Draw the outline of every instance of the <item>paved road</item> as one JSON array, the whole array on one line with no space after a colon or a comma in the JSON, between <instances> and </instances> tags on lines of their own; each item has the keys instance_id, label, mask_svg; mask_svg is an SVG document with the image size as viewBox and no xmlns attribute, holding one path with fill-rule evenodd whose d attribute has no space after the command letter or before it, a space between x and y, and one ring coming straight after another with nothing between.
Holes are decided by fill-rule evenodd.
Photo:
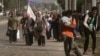
<instances>
[{"instance_id":1,"label":"paved road","mask_svg":"<svg viewBox=\"0 0 100 56\"><path fill-rule=\"evenodd\" d=\"M33 42L35 43L31 46L25 46L25 42L23 38L21 36L21 40L20 38L17 43L9 44L8 41L9 43L8 38L9 37L5 36L7 25L7 20L3 20L5 21L0 21L0 56L41 56L39 55L44 56L65 56L63 46L63 42L56 42L56 41L52 39L50 40L46 40L46 46L45 47L39 46L38 47L37 42ZM91 55L90 51L88 54L89 55L83 55L86 56L94 56L92 55ZM73 54L73 51L71 52L72 56L76 56ZM80 52L83 53L82 49L80 49Z\"/></svg>"},{"instance_id":2,"label":"paved road","mask_svg":"<svg viewBox=\"0 0 100 56\"><path fill-rule=\"evenodd\" d=\"M0 22L0 56L65 56L63 46L63 42L56 42L56 41L52 39L50 40L46 40L46 46L44 47L38 46L36 42L33 42L35 43L31 46L25 46L24 40L21 36L21 40L20 38L17 43L9 44L8 41L9 43L8 38L6 35L5 37L7 25L7 20L3 20L1 21ZM92 52L88 52L88 54L86 55L82 55L85 56L95 56L90 53ZM80 49L81 55L83 53L83 49ZM98 32L97 36L98 38L100 34ZM78 35L77 35L77 36L81 37ZM21 18L20 16L19 19ZM71 55L74 56L75 56L75 55ZM72 53L73 54L73 50Z\"/></svg>"},{"instance_id":3,"label":"paved road","mask_svg":"<svg viewBox=\"0 0 100 56\"><path fill-rule=\"evenodd\" d=\"M57 42L54 40L46 40L46 46L44 47L40 46L39 47L35 41L34 44L31 46L25 46L25 44L23 38L19 39L17 43L9 44L8 42L8 38L9 37L5 36L7 26L6 22L7 24L7 21L2 21L4 22L0 22L0 56L65 56L63 48L63 42Z\"/></svg>"}]
</instances>

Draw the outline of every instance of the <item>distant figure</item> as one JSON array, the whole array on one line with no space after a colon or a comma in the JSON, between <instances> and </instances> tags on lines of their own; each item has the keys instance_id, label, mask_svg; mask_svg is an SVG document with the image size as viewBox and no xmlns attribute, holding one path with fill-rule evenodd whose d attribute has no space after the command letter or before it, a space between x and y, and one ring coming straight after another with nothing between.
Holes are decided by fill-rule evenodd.
<instances>
[{"instance_id":1,"label":"distant figure","mask_svg":"<svg viewBox=\"0 0 100 56\"><path fill-rule=\"evenodd\" d=\"M88 48L89 42L89 35L91 35L93 41L92 44L92 53L95 54L96 42L96 32L95 32L97 28L98 17L97 16L97 9L98 8L94 7L93 6L92 11L85 15L85 18L83 23L85 28L84 27L85 37L84 49L84 53L82 54L86 54Z\"/></svg>"},{"instance_id":2,"label":"distant figure","mask_svg":"<svg viewBox=\"0 0 100 56\"><path fill-rule=\"evenodd\" d=\"M59 30L60 32L59 27L59 20L60 14L58 18L58 15L55 11L55 13L53 13L52 26L53 34L53 38L58 41L59 41L60 37L59 39L60 35Z\"/></svg>"},{"instance_id":3,"label":"distant figure","mask_svg":"<svg viewBox=\"0 0 100 56\"><path fill-rule=\"evenodd\" d=\"M10 33L9 36L9 41L10 43L15 42L17 42L17 30L19 25L18 18L17 19L15 11L11 11L10 14L9 18L8 19L8 29Z\"/></svg>"},{"instance_id":4,"label":"distant figure","mask_svg":"<svg viewBox=\"0 0 100 56\"><path fill-rule=\"evenodd\" d=\"M51 12L51 14L46 16L47 24L47 28L46 33L47 39L50 39L52 37L51 34L51 28L53 15Z\"/></svg>"}]
</instances>

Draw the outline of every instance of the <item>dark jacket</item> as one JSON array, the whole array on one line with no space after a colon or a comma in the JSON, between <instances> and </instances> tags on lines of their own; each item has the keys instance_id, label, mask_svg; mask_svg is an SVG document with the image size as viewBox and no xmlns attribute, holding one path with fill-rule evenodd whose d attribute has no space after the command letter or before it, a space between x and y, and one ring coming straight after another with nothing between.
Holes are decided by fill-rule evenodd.
<instances>
[{"instance_id":1,"label":"dark jacket","mask_svg":"<svg viewBox=\"0 0 100 56\"><path fill-rule=\"evenodd\" d=\"M91 28L90 26L91 23L93 26L92 28L93 30L96 30L98 25L98 16L97 15L96 16L93 16L92 14L88 14L86 15L83 23L84 23L84 25L87 29L88 27ZM85 20L87 20L87 22L85 22ZM94 20L93 19L94 19ZM92 22L93 21L93 22Z\"/></svg>"},{"instance_id":2,"label":"dark jacket","mask_svg":"<svg viewBox=\"0 0 100 56\"><path fill-rule=\"evenodd\" d=\"M23 29L25 34L29 33L27 32L32 32L35 24L34 20L31 18L30 19L26 18L22 18L20 23L22 24L22 29Z\"/></svg>"}]
</instances>

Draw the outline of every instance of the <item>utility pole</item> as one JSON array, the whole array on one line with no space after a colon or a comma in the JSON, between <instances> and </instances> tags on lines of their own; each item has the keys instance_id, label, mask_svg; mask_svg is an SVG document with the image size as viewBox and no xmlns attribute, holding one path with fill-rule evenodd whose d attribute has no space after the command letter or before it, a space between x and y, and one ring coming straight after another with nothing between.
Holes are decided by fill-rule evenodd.
<instances>
[{"instance_id":1,"label":"utility pole","mask_svg":"<svg viewBox=\"0 0 100 56\"><path fill-rule=\"evenodd\" d=\"M4 12L4 0L2 0L2 12Z\"/></svg>"},{"instance_id":2,"label":"utility pole","mask_svg":"<svg viewBox=\"0 0 100 56\"><path fill-rule=\"evenodd\" d=\"M49 7L48 6L47 0L46 1L45 5L46 3L46 7L45 8Z\"/></svg>"},{"instance_id":3,"label":"utility pole","mask_svg":"<svg viewBox=\"0 0 100 56\"><path fill-rule=\"evenodd\" d=\"M77 10L77 0L72 0L72 10Z\"/></svg>"},{"instance_id":4,"label":"utility pole","mask_svg":"<svg viewBox=\"0 0 100 56\"><path fill-rule=\"evenodd\" d=\"M68 10L68 0L65 0L65 10Z\"/></svg>"},{"instance_id":5,"label":"utility pole","mask_svg":"<svg viewBox=\"0 0 100 56\"><path fill-rule=\"evenodd\" d=\"M18 0L18 9L20 12L20 0Z\"/></svg>"},{"instance_id":6,"label":"utility pole","mask_svg":"<svg viewBox=\"0 0 100 56\"><path fill-rule=\"evenodd\" d=\"M96 6L97 1L96 0L92 0L92 7Z\"/></svg>"},{"instance_id":7,"label":"utility pole","mask_svg":"<svg viewBox=\"0 0 100 56\"><path fill-rule=\"evenodd\" d=\"M72 8L71 9L72 1L73 0L68 0L68 9L71 10Z\"/></svg>"}]
</instances>

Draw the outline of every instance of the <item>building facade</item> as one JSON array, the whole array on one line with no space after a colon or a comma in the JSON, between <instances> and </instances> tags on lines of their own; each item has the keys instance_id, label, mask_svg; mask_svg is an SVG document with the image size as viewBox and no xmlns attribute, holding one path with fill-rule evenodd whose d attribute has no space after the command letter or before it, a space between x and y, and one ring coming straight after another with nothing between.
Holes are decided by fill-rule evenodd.
<instances>
[{"instance_id":1,"label":"building facade","mask_svg":"<svg viewBox=\"0 0 100 56\"><path fill-rule=\"evenodd\" d=\"M65 0L65 10L77 10L77 0Z\"/></svg>"},{"instance_id":2,"label":"building facade","mask_svg":"<svg viewBox=\"0 0 100 56\"><path fill-rule=\"evenodd\" d=\"M100 16L100 0L97 0L97 1L98 13Z\"/></svg>"},{"instance_id":3,"label":"building facade","mask_svg":"<svg viewBox=\"0 0 100 56\"><path fill-rule=\"evenodd\" d=\"M83 0L82 11L82 13L86 13L87 10L91 11L91 8L95 6L97 6L99 14L100 16L100 0ZM77 0L65 0L65 10L77 10Z\"/></svg>"},{"instance_id":4,"label":"building facade","mask_svg":"<svg viewBox=\"0 0 100 56\"><path fill-rule=\"evenodd\" d=\"M85 13L87 9L88 10L91 11L91 8L95 6L98 8L98 13L100 16L100 0L83 0L84 2L84 3L82 7L83 11L82 9L82 13Z\"/></svg>"}]
</instances>

